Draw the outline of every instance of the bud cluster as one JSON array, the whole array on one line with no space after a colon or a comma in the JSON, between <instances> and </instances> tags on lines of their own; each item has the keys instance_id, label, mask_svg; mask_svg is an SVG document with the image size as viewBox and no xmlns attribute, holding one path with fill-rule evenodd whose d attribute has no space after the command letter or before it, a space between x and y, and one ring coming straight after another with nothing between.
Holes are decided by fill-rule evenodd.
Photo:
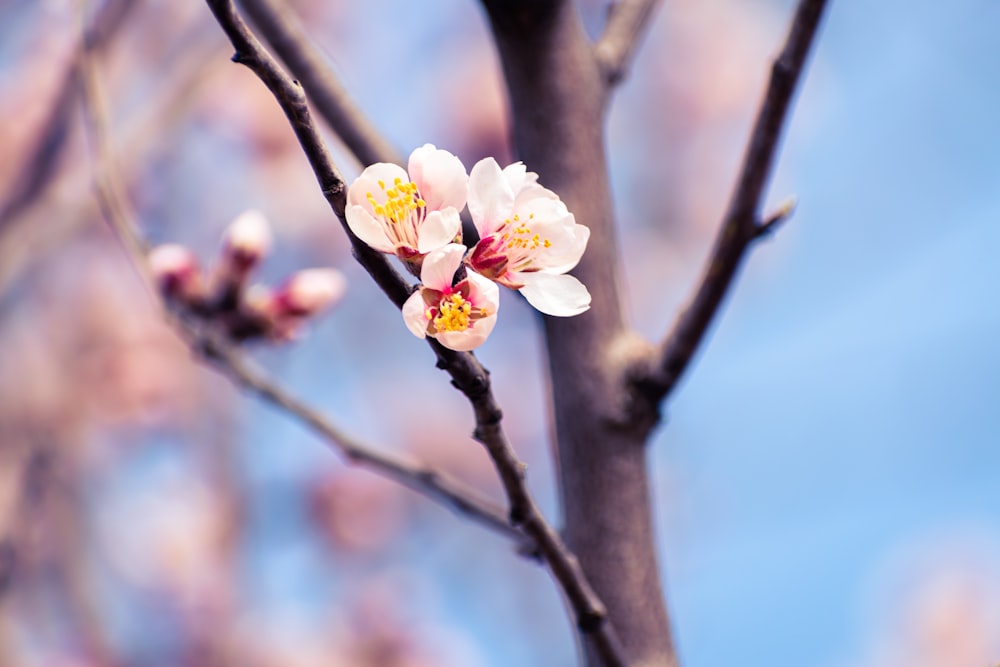
<instances>
[{"instance_id":1,"label":"bud cluster","mask_svg":"<svg viewBox=\"0 0 1000 667\"><path fill-rule=\"evenodd\" d=\"M149 257L151 271L161 293L171 307L186 315L213 324L234 341L260 339L283 341L294 339L300 334L306 321L337 302L345 292L346 282L341 272L331 268L314 268L295 272L276 288L249 284L251 275L271 250L272 236L268 222L260 212L251 210L243 213L230 224L224 235L220 257L212 271L204 271L193 252L185 246L174 244L161 245L152 250Z\"/></svg>"}]
</instances>

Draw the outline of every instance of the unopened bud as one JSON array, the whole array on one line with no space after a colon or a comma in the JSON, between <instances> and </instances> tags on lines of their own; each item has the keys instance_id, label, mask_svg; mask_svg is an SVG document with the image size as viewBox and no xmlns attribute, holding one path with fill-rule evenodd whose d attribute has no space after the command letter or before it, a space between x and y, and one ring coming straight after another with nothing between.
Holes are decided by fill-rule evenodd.
<instances>
[{"instance_id":1,"label":"unopened bud","mask_svg":"<svg viewBox=\"0 0 1000 667\"><path fill-rule=\"evenodd\" d=\"M223 262L226 268L241 278L254 268L270 250L272 239L269 223L261 212L254 210L248 210L236 218L225 231L223 239Z\"/></svg>"},{"instance_id":2,"label":"unopened bud","mask_svg":"<svg viewBox=\"0 0 1000 667\"><path fill-rule=\"evenodd\" d=\"M201 274L197 259L193 252L185 246L174 244L166 244L154 248L149 255L149 263L152 274L161 292L167 297L188 301L200 298L202 290Z\"/></svg>"},{"instance_id":3,"label":"unopened bud","mask_svg":"<svg viewBox=\"0 0 1000 667\"><path fill-rule=\"evenodd\" d=\"M335 269L308 269L294 273L273 296L273 307L277 315L289 317L308 317L331 305L340 299L346 290L346 281L341 272Z\"/></svg>"}]
</instances>

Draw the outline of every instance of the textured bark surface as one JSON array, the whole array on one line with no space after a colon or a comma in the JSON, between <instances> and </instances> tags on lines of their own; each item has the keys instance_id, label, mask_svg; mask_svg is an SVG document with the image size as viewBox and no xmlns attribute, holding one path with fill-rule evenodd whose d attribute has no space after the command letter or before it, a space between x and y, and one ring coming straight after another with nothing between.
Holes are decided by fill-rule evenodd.
<instances>
[{"instance_id":1,"label":"textured bark surface","mask_svg":"<svg viewBox=\"0 0 1000 667\"><path fill-rule=\"evenodd\" d=\"M587 285L594 297L591 310L575 318L545 318L545 332L553 386L560 493L567 543L576 554L620 635L630 665L670 665L675 661L657 562L648 473L644 442L657 417L654 406L634 400L622 378L624 364L642 348L628 334L621 306L618 251L603 135L606 95L604 76L572 2L528 3L487 1L486 6L492 22L508 85L513 112L516 156L540 174L540 182L558 193L581 223L593 232L586 255L573 273ZM587 656L589 665L600 665L595 656Z\"/></svg>"}]
</instances>

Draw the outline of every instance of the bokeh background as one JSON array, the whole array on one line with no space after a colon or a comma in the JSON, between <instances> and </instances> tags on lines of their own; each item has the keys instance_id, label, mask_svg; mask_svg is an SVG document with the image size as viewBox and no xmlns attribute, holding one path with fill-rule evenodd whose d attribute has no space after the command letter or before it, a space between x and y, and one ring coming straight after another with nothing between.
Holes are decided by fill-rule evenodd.
<instances>
[{"instance_id":1,"label":"bokeh background","mask_svg":"<svg viewBox=\"0 0 1000 667\"><path fill-rule=\"evenodd\" d=\"M998 306L1000 217L1000 4L986 0L927 3L832 2L782 149L769 205L797 195L795 218L754 252L707 346L672 402L652 447L662 561L681 659L689 667L741 664L834 667L982 667L1000 662L1000 310ZM12 666L491 667L575 664L573 638L556 589L541 569L517 557L503 540L368 472L347 467L305 430L199 365L157 313L147 291L98 214L78 103L59 105L77 45L76 2L2 0L0 18L0 573L0 664ZM228 62L230 50L202 2L136 2L100 60L119 165L146 235L155 242L183 242L211 265L225 224L248 207L264 210L276 227L276 248L258 278L272 284L299 267L338 266L350 280L349 295L300 342L251 351L291 392L308 399L351 432L383 448L410 451L500 498L490 465L470 435L472 416L422 343L407 333L397 313L356 266L274 101L248 72ZM784 36L792 3L757 0L667 0L609 114L609 148L633 323L650 340L662 336L693 285L721 216L770 62ZM503 91L483 14L472 0L294 2L358 102L403 153L429 141L472 163L486 154L509 160ZM510 433L548 515L556 517L539 330L525 304L505 297L499 327L479 355L492 370ZM64 110L51 170L32 184L31 158L56 109ZM604 3L587 0L580 7L592 35L603 25ZM330 136L339 163L350 177L360 170Z\"/></svg>"}]
</instances>

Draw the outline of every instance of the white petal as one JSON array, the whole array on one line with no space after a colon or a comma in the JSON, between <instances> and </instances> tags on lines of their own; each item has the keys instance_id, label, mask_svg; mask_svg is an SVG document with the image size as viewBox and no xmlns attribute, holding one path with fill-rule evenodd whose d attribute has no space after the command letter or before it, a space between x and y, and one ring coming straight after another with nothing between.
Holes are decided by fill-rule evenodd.
<instances>
[{"instance_id":1,"label":"white petal","mask_svg":"<svg viewBox=\"0 0 1000 667\"><path fill-rule=\"evenodd\" d=\"M496 323L496 314L476 321L472 327L464 331L449 332L447 331L439 332L436 337L444 346L457 351L469 351L478 347L485 341L492 331Z\"/></svg>"},{"instance_id":2,"label":"white petal","mask_svg":"<svg viewBox=\"0 0 1000 667\"><path fill-rule=\"evenodd\" d=\"M240 214L227 228L224 234L224 243L226 247L243 253L258 256L262 256L268 253L272 243L272 234L268 220L260 211L251 209Z\"/></svg>"},{"instance_id":3,"label":"white petal","mask_svg":"<svg viewBox=\"0 0 1000 667\"><path fill-rule=\"evenodd\" d=\"M489 235L511 214L514 202L514 193L495 159L486 157L475 164L470 173L468 185L468 205L470 214L477 229L482 237Z\"/></svg>"},{"instance_id":4,"label":"white petal","mask_svg":"<svg viewBox=\"0 0 1000 667\"><path fill-rule=\"evenodd\" d=\"M428 320L426 316L426 309L421 290L417 289L407 300L402 307L402 314L407 328L416 336L420 338L426 338Z\"/></svg>"},{"instance_id":5,"label":"white petal","mask_svg":"<svg viewBox=\"0 0 1000 667\"><path fill-rule=\"evenodd\" d=\"M467 274L467 279L470 285L470 300L476 308L481 308L486 310L490 314L496 314L499 307L499 288L496 283L470 269Z\"/></svg>"},{"instance_id":6,"label":"white petal","mask_svg":"<svg viewBox=\"0 0 1000 667\"><path fill-rule=\"evenodd\" d=\"M504 176L515 195L515 209L521 201L528 198L539 197L550 199L558 199L557 195L538 184L538 174L534 172L528 172L523 164L518 162L503 168Z\"/></svg>"},{"instance_id":7,"label":"white petal","mask_svg":"<svg viewBox=\"0 0 1000 667\"><path fill-rule=\"evenodd\" d=\"M537 174L530 173L531 179L523 162L519 161L509 165L502 170L505 178L514 193L519 192L525 184L529 184L537 180Z\"/></svg>"},{"instance_id":8,"label":"white petal","mask_svg":"<svg viewBox=\"0 0 1000 667\"><path fill-rule=\"evenodd\" d=\"M461 264L467 248L460 244L449 244L427 255L424 259L421 271L421 279L424 285L430 288L441 291L451 287L455 273Z\"/></svg>"},{"instance_id":9,"label":"white petal","mask_svg":"<svg viewBox=\"0 0 1000 667\"><path fill-rule=\"evenodd\" d=\"M376 163L366 168L348 188L348 205L360 205L366 208L371 212L371 207L366 196L370 192L378 203L384 203L386 199L382 188L379 184L380 180L387 190L391 188L397 177L406 183L409 179L407 173L397 165L389 163Z\"/></svg>"},{"instance_id":10,"label":"white petal","mask_svg":"<svg viewBox=\"0 0 1000 667\"><path fill-rule=\"evenodd\" d=\"M347 223L353 233L372 248L385 253L395 253L395 247L388 237L383 224L369 213L368 208L361 205L349 205L345 211Z\"/></svg>"},{"instance_id":11,"label":"white petal","mask_svg":"<svg viewBox=\"0 0 1000 667\"><path fill-rule=\"evenodd\" d=\"M198 263L196 257L191 250L184 246L176 244L165 244L156 247L150 252L148 258L152 274L158 279L178 276L196 271L198 267Z\"/></svg>"},{"instance_id":12,"label":"white petal","mask_svg":"<svg viewBox=\"0 0 1000 667\"><path fill-rule=\"evenodd\" d=\"M533 307L545 314L556 316L573 316L589 310L591 297L587 289L579 280L569 274L557 275L541 273L518 274L518 279L525 285L519 291Z\"/></svg>"},{"instance_id":13,"label":"white petal","mask_svg":"<svg viewBox=\"0 0 1000 667\"><path fill-rule=\"evenodd\" d=\"M540 187L531 190L526 194L522 193L518 198L514 209L520 218L527 219L532 216L536 222L562 222L567 225L572 214L563 203L554 193Z\"/></svg>"},{"instance_id":14,"label":"white petal","mask_svg":"<svg viewBox=\"0 0 1000 667\"><path fill-rule=\"evenodd\" d=\"M416 185L429 210L437 210L447 207L453 207L458 210L464 208L466 201L468 175L464 166L458 157L445 150L437 149L431 144L427 144L413 151L409 159L408 166L409 177Z\"/></svg>"},{"instance_id":15,"label":"white petal","mask_svg":"<svg viewBox=\"0 0 1000 667\"><path fill-rule=\"evenodd\" d=\"M550 224L540 224L532 227L543 238L547 239L551 242L551 246L547 248L539 248L533 265L546 273L564 273L575 267L579 262L586 249L590 234L589 228L575 223L571 213L568 218L562 222Z\"/></svg>"},{"instance_id":16,"label":"white petal","mask_svg":"<svg viewBox=\"0 0 1000 667\"><path fill-rule=\"evenodd\" d=\"M436 250L454 241L461 231L461 220L458 212L455 208L449 207L439 211L431 211L418 229L418 251L423 254Z\"/></svg>"}]
</instances>

